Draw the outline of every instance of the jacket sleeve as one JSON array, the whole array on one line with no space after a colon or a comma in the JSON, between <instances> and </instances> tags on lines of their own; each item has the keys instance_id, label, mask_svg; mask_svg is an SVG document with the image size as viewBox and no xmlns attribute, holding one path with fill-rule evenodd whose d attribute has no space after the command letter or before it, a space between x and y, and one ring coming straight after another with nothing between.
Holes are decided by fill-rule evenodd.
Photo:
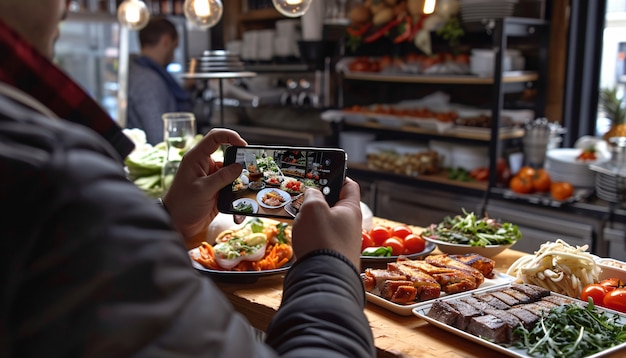
<instances>
[{"instance_id":1,"label":"jacket sleeve","mask_svg":"<svg viewBox=\"0 0 626 358\"><path fill-rule=\"evenodd\" d=\"M300 260L293 266L285 279L282 304L267 332L267 343L274 347L281 356L305 357L372 357L376 354L372 334L368 321L363 311L365 304L365 293L362 282L356 269L343 256L330 252L314 254Z\"/></svg>"},{"instance_id":2,"label":"jacket sleeve","mask_svg":"<svg viewBox=\"0 0 626 358\"><path fill-rule=\"evenodd\" d=\"M168 214L127 180L118 164L108 156L86 149L56 150L48 156L30 147L26 154L30 163L6 164L29 191L16 195L13 225L21 230L9 230L3 240L11 240L10 256L3 252L8 282L3 286L0 349L0 356L59 356L121 357L134 356L161 357L229 357L276 356L275 351L255 338L255 333L244 317L237 313L212 281L196 272L178 234L171 229ZM59 141L68 141L67 137L55 139ZM88 137L95 143L98 138Z\"/></svg>"}]
</instances>

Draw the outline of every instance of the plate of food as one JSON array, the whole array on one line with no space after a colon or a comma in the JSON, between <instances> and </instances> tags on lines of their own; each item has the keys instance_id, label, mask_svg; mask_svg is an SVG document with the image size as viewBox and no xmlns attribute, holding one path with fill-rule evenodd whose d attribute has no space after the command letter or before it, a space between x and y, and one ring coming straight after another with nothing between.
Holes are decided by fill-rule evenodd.
<instances>
[{"instance_id":1,"label":"plate of food","mask_svg":"<svg viewBox=\"0 0 626 358\"><path fill-rule=\"evenodd\" d=\"M448 297L467 292L478 292L488 288L507 284L513 281L514 277L499 272L493 269L496 261L476 254L462 255L435 254L426 256L423 260L410 260L402 258L395 262L387 263L386 269L375 269L367 268L361 275L366 292L366 297L368 301L403 316L409 316L413 314L412 310L419 305L443 297Z\"/></svg>"},{"instance_id":2,"label":"plate of food","mask_svg":"<svg viewBox=\"0 0 626 358\"><path fill-rule=\"evenodd\" d=\"M234 282L254 282L261 277L279 274L288 270L294 259L291 243L291 226L286 223L270 219L253 218L244 224L222 232L217 236L215 244L205 242L188 252L193 266L199 271L221 281ZM271 226L275 226L277 230L266 230ZM272 236L268 237L265 232L273 232Z\"/></svg>"},{"instance_id":3,"label":"plate of food","mask_svg":"<svg viewBox=\"0 0 626 358\"><path fill-rule=\"evenodd\" d=\"M306 187L304 183L301 181L297 179L289 177L285 177L281 184L280 185L280 189L293 195L297 195L303 193Z\"/></svg>"},{"instance_id":4,"label":"plate of food","mask_svg":"<svg viewBox=\"0 0 626 358\"><path fill-rule=\"evenodd\" d=\"M297 215L304 200L304 193L301 193L295 197L288 203L285 205L285 209L288 213L294 217Z\"/></svg>"},{"instance_id":5,"label":"plate of food","mask_svg":"<svg viewBox=\"0 0 626 358\"><path fill-rule=\"evenodd\" d=\"M527 284L510 283L477 292L469 292L451 297L446 297L418 305L413 308L413 314L446 331L492 349L502 355L521 357L565 356L595 358L624 349L626 345L626 338L623 333L626 329L626 315L615 311L609 310L536 286Z\"/></svg>"},{"instance_id":6,"label":"plate of food","mask_svg":"<svg viewBox=\"0 0 626 358\"><path fill-rule=\"evenodd\" d=\"M234 201L233 201L232 205L234 210L245 214L257 213L258 211L258 206L257 202L252 199L246 198L241 198Z\"/></svg>"},{"instance_id":7,"label":"plate of food","mask_svg":"<svg viewBox=\"0 0 626 358\"><path fill-rule=\"evenodd\" d=\"M257 203L264 208L273 209L281 208L291 201L291 195L288 193L282 190L274 188L266 188L259 191L257 195Z\"/></svg>"},{"instance_id":8,"label":"plate of food","mask_svg":"<svg viewBox=\"0 0 626 358\"><path fill-rule=\"evenodd\" d=\"M269 176L271 177L266 177L264 181L266 185L266 186L279 187L281 184L283 180L283 177L281 176Z\"/></svg>"},{"instance_id":9,"label":"plate of food","mask_svg":"<svg viewBox=\"0 0 626 358\"><path fill-rule=\"evenodd\" d=\"M361 255L360 259L363 267L371 267L378 264L383 265L389 262L393 262L398 261L399 258L415 260L420 259L434 251L436 247L434 243L427 242L423 250L415 253L399 255L383 256L373 256Z\"/></svg>"},{"instance_id":10,"label":"plate of food","mask_svg":"<svg viewBox=\"0 0 626 358\"><path fill-rule=\"evenodd\" d=\"M463 210L463 215L457 215L453 217L447 216L440 222L436 224L432 224L420 233L424 239L435 244L442 252L450 254L459 254L476 253L488 257L493 257L515 244L518 240L522 238L522 234L516 225L506 222L502 223L495 219L486 216L481 218L473 213L469 213Z\"/></svg>"}]
</instances>

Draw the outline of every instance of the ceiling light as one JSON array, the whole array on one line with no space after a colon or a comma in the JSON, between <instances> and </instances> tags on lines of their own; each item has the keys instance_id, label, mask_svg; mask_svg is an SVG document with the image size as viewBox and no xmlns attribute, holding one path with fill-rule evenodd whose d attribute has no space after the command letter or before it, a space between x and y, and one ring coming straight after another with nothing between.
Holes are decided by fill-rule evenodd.
<instances>
[{"instance_id":1,"label":"ceiling light","mask_svg":"<svg viewBox=\"0 0 626 358\"><path fill-rule=\"evenodd\" d=\"M425 0L423 9L423 13L426 14L431 14L434 12L436 4L436 0Z\"/></svg>"},{"instance_id":2,"label":"ceiling light","mask_svg":"<svg viewBox=\"0 0 626 358\"><path fill-rule=\"evenodd\" d=\"M309 8L313 0L272 0L274 7L282 14L288 17L298 17L303 15ZM316 1L322 1L318 0Z\"/></svg>"},{"instance_id":3,"label":"ceiling light","mask_svg":"<svg viewBox=\"0 0 626 358\"><path fill-rule=\"evenodd\" d=\"M188 21L194 26L201 29L207 29L216 25L221 19L223 11L223 6L221 0L185 0L184 5L184 13Z\"/></svg>"},{"instance_id":4,"label":"ceiling light","mask_svg":"<svg viewBox=\"0 0 626 358\"><path fill-rule=\"evenodd\" d=\"M124 0L119 6L117 12L117 17L120 23L125 27L131 30L139 30L146 26L150 18L150 11L144 2L139 0Z\"/></svg>"}]
</instances>

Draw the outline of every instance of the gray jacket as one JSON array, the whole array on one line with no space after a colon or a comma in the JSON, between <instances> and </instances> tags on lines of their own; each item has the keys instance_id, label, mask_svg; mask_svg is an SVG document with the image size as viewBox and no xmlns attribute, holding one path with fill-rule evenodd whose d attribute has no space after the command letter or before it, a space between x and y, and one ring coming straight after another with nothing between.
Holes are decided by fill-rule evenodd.
<instances>
[{"instance_id":1,"label":"gray jacket","mask_svg":"<svg viewBox=\"0 0 626 358\"><path fill-rule=\"evenodd\" d=\"M55 357L78 356L111 357L141 356L152 357L272 357L276 356L323 357L366 357L375 355L371 330L363 311L365 303L364 291L356 270L341 259L328 255L311 256L294 265L285 279L282 305L267 332L266 342L258 341L245 318L236 312L212 281L194 270L180 236L172 230L168 214L126 179L118 156L109 144L88 128L45 117L0 94L0 202L2 206L0 252L0 357Z\"/></svg>"}]
</instances>

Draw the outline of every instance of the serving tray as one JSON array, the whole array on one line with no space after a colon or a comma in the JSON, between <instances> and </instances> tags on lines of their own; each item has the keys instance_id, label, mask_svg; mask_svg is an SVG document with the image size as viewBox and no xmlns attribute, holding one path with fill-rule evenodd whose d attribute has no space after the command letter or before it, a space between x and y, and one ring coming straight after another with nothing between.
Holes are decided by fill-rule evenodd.
<instances>
[{"instance_id":1,"label":"serving tray","mask_svg":"<svg viewBox=\"0 0 626 358\"><path fill-rule=\"evenodd\" d=\"M368 301L399 315L410 316L414 314L413 309L428 303L432 303L435 299L418 302L411 304L400 304L392 302L375 294L366 291L366 297ZM473 290L461 293L452 294L448 295L442 292L440 297L438 299L445 298L454 298L467 293L474 293L481 292L488 289L504 286L515 280L514 277L504 274L494 270L494 278L485 278L485 281L477 288Z\"/></svg>"},{"instance_id":2,"label":"serving tray","mask_svg":"<svg viewBox=\"0 0 626 358\"><path fill-rule=\"evenodd\" d=\"M513 357L520 357L525 358L538 357L528 355L526 350L507 345L494 343L476 336L427 316L434 300L414 305L412 309L413 314L438 327L451 333L492 349L500 353ZM613 352L626 348L626 342L586 357L584 358L592 358L601 357ZM469 297L478 291L474 290L463 293L440 298L443 301L450 301ZM596 305L596 309L601 312L608 312L611 314L618 314L620 319L616 322L623 325L626 324L626 315L612 310L608 310ZM508 284L496 286L491 286L479 292L485 293L501 289L512 285ZM551 295L566 298L572 300L570 297L552 292Z\"/></svg>"}]
</instances>

